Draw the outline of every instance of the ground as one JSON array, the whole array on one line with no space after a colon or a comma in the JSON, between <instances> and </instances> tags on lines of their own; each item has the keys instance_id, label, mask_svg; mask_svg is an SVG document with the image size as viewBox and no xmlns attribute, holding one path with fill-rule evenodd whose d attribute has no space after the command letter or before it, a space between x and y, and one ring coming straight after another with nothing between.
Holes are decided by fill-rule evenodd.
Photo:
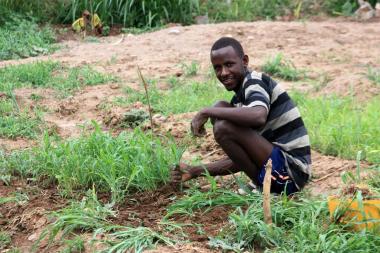
<instances>
[{"instance_id":1,"label":"ground","mask_svg":"<svg viewBox=\"0 0 380 253\"><path fill-rule=\"evenodd\" d=\"M249 67L257 70L267 58L281 52L299 68L307 69L315 80L319 80L324 85L317 85L305 81L280 83L287 89L306 90L316 95L334 93L345 96L352 94L363 101L380 93L380 87L372 85L364 76L369 65L380 65L380 27L378 22L364 23L332 19L322 21L276 22L262 21L250 23L245 22L171 27L155 32L138 35L122 35L100 38L98 42L86 42L79 40L66 40L61 42L61 49L51 55L11 61L0 62L0 67L15 64L51 59L72 66L91 64L99 71L112 74L120 78L120 82L84 88L68 98L57 100L51 90L22 88L15 91L16 98L21 106L33 106L37 103L50 109L44 119L64 138L78 136L81 130L80 126L92 119L102 122L104 129L110 129L109 118L125 109L115 107L106 112L100 107L106 102L121 94L124 86L140 89L139 81L136 68L140 66L145 76L158 79L162 88L166 88L164 80L172 75L181 74L180 64L196 61L201 65L201 73L206 73L210 68L209 51L213 42L221 36L232 36L241 41L250 59ZM1 206L0 225L5 224L5 220L13 220L6 228L14 234L12 243L26 252L49 221L45 212L59 209L66 205L67 201L59 196L54 188L43 189L22 180L12 182L11 186L0 185L0 196L6 196L18 189L25 189L30 195L27 204L8 203ZM346 170L352 170L356 165L356 161L346 160L321 154L313 150L313 180L305 189L315 195L326 195L334 193L340 184L340 173ZM126 203L120 207L120 223L128 224L127 213L134 212L145 225L154 227L165 211L165 207L171 202L174 192L163 189L145 196L138 205ZM158 131L170 131L178 139L185 138L193 112L179 115L171 115L158 124ZM179 245L175 248L160 247L150 252L214 252L207 247L207 237L198 234L194 231L189 231L193 244ZM185 154L186 159L199 155L203 161L211 161L219 158L222 154L209 133L199 151L192 147ZM227 220L229 208L217 208L196 221L185 221L207 224L210 234L215 233ZM0 146L7 151L25 148L36 144L36 142L20 138L13 140L0 138ZM30 99L32 93L42 95L42 99L37 102ZM132 106L139 108L145 106L137 103Z\"/></svg>"}]
</instances>

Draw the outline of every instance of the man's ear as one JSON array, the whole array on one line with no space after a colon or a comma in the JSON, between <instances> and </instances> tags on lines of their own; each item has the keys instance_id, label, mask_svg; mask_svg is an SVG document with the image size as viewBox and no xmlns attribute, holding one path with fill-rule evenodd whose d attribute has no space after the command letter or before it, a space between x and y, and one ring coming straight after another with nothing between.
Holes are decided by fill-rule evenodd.
<instances>
[{"instance_id":1,"label":"man's ear","mask_svg":"<svg viewBox=\"0 0 380 253\"><path fill-rule=\"evenodd\" d=\"M248 55L244 55L242 61L243 59L243 65L244 67L248 67L249 59Z\"/></svg>"}]
</instances>

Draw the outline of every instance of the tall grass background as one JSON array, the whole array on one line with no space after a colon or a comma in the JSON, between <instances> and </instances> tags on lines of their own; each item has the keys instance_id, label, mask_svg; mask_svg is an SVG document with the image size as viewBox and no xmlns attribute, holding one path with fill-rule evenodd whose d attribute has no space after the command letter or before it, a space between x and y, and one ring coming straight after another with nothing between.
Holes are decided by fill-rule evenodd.
<instances>
[{"instance_id":1,"label":"tall grass background","mask_svg":"<svg viewBox=\"0 0 380 253\"><path fill-rule=\"evenodd\" d=\"M260 19L273 19L279 16L286 15L292 15L298 17L309 15L314 15L323 12L334 15L351 15L357 7L357 2L354 0L301 0L297 1L285 0L234 0L230 1L222 0L144 0L140 1L130 0L34 0L27 1L19 0L0 0L0 14L2 9L25 14L29 14L44 22L51 21L58 23L65 22L69 23L81 16L84 9L98 13L103 21L107 24L121 24L128 27L149 27L158 26L172 22L186 24L190 24L194 22L194 17L198 15L207 15L211 21L216 22L238 20L250 21ZM369 0L374 5L377 0Z\"/></svg>"}]
</instances>

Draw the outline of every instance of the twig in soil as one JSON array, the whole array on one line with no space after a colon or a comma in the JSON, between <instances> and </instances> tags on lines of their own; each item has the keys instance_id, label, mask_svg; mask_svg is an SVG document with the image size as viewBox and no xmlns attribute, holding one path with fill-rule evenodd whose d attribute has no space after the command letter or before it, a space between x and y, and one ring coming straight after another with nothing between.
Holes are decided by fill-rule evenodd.
<instances>
[{"instance_id":1,"label":"twig in soil","mask_svg":"<svg viewBox=\"0 0 380 253\"><path fill-rule=\"evenodd\" d=\"M150 102L149 98L148 87L146 82L142 74L139 66L137 66L138 70L139 77L144 86L145 91L148 104L149 115L150 119L151 127L152 133L153 131L153 129L154 125L153 127L152 111Z\"/></svg>"},{"instance_id":2,"label":"twig in soil","mask_svg":"<svg viewBox=\"0 0 380 253\"><path fill-rule=\"evenodd\" d=\"M270 158L266 166L266 169L263 186L263 204L264 218L264 222L267 224L271 224L273 223L272 220L270 204L270 196L271 180L272 162Z\"/></svg>"},{"instance_id":3,"label":"twig in soil","mask_svg":"<svg viewBox=\"0 0 380 253\"><path fill-rule=\"evenodd\" d=\"M217 150L214 150L208 153L203 156L203 159L208 157L218 152L219 150L220 149L215 149Z\"/></svg>"},{"instance_id":4,"label":"twig in soil","mask_svg":"<svg viewBox=\"0 0 380 253\"><path fill-rule=\"evenodd\" d=\"M345 170L350 169L355 167L355 165L351 164L352 165L347 165L343 167L339 168L328 174L318 179L312 180L313 183L322 181L328 178L338 172Z\"/></svg>"}]
</instances>

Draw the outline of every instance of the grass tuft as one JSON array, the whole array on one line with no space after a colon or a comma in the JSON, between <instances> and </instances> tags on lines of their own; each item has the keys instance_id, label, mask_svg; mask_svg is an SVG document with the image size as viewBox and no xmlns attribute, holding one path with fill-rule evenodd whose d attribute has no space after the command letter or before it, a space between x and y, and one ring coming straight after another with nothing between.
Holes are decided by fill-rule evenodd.
<instances>
[{"instance_id":1,"label":"grass tuft","mask_svg":"<svg viewBox=\"0 0 380 253\"><path fill-rule=\"evenodd\" d=\"M57 183L62 194L72 196L76 191L90 189L94 184L100 192L111 193L113 202L121 201L129 191L138 191L153 190L169 181L170 167L178 162L181 151L171 139L161 140L138 129L131 133L122 133L114 138L111 134L102 132L99 126L95 124L95 131L87 135L83 134L79 139L54 142L51 137L45 136L44 141L41 146L24 151L16 151L9 155L1 157L0 167L4 167L11 174L15 172L25 176L31 176Z\"/></svg>"},{"instance_id":2,"label":"grass tuft","mask_svg":"<svg viewBox=\"0 0 380 253\"><path fill-rule=\"evenodd\" d=\"M10 92L17 88L26 87L32 87L53 88L63 92L69 93L69 92L83 87L87 85L95 85L115 80L116 79L108 75L105 75L96 71L87 65L78 67L69 68L57 62L51 61L37 61L33 63L5 67L0 69L0 91Z\"/></svg>"},{"instance_id":3,"label":"grass tuft","mask_svg":"<svg viewBox=\"0 0 380 253\"><path fill-rule=\"evenodd\" d=\"M369 80L373 81L376 85L380 85L380 69L372 68L374 67L369 67L368 69L367 76Z\"/></svg>"},{"instance_id":4,"label":"grass tuft","mask_svg":"<svg viewBox=\"0 0 380 253\"><path fill-rule=\"evenodd\" d=\"M41 112L36 108L32 110L28 109L22 110L21 111L15 99L0 99L0 137L4 137L13 139L18 137L35 138L42 133L42 125L43 121Z\"/></svg>"},{"instance_id":5,"label":"grass tuft","mask_svg":"<svg viewBox=\"0 0 380 253\"><path fill-rule=\"evenodd\" d=\"M170 114L174 114L197 111L204 107L210 106L218 100L225 100L229 101L233 94L228 92L213 79L203 83L195 81L185 81L176 78L172 78L168 81L171 88L166 91L160 91L154 82L149 82L149 91L150 99L153 110L167 115ZM143 93L127 87L124 91L126 93L126 97L120 97L115 100L115 104L120 105L127 105L137 101L141 101L146 104L147 102ZM178 98L184 98L179 101Z\"/></svg>"},{"instance_id":6,"label":"grass tuft","mask_svg":"<svg viewBox=\"0 0 380 253\"><path fill-rule=\"evenodd\" d=\"M53 52L58 47L53 45L55 41L55 36L53 30L47 26L40 28L34 19L27 18L16 15L10 15L4 25L0 26L0 60L4 60L25 58Z\"/></svg>"},{"instance_id":7,"label":"grass tuft","mask_svg":"<svg viewBox=\"0 0 380 253\"><path fill-rule=\"evenodd\" d=\"M351 97L341 98L333 96L329 97L309 98L304 94L294 93L292 95L299 107L309 133L312 147L326 154L344 157L345 158L355 159L358 151L363 150L363 158L371 162L380 163L380 128L378 127L380 124L380 99L376 97L364 104L360 104Z\"/></svg>"},{"instance_id":8,"label":"grass tuft","mask_svg":"<svg viewBox=\"0 0 380 253\"><path fill-rule=\"evenodd\" d=\"M267 73L276 77L281 78L285 80L296 81L301 79L305 77L305 71L299 70L298 70L290 60L284 58L283 54L279 53L273 58L266 61L262 67L261 67L263 72Z\"/></svg>"}]
</instances>

